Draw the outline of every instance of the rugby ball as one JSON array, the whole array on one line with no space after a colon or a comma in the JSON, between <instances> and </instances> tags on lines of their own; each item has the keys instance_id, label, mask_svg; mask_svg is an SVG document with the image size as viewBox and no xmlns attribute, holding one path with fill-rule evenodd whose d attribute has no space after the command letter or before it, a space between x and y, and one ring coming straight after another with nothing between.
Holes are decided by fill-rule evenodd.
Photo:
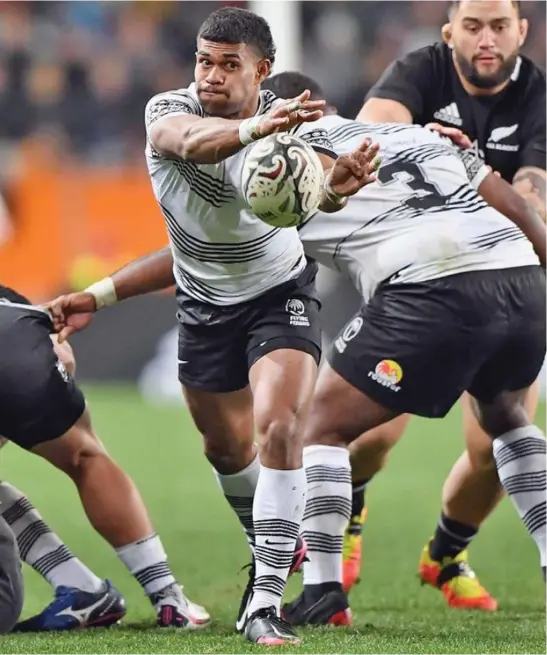
<instances>
[{"instance_id":1,"label":"rugby ball","mask_svg":"<svg viewBox=\"0 0 547 655\"><path fill-rule=\"evenodd\" d=\"M283 228L295 227L305 222L317 211L321 200L324 177L323 167L317 153L300 138L284 133L276 133L259 140L251 145L245 154L242 175L242 189L245 200L253 214L261 220L272 226Z\"/></svg>"}]
</instances>

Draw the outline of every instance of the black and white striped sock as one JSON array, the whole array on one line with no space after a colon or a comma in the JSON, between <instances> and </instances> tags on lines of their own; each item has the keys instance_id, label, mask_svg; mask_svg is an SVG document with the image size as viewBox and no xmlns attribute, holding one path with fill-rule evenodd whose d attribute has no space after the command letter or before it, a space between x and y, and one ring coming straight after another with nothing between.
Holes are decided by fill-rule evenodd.
<instances>
[{"instance_id":1,"label":"black and white striped sock","mask_svg":"<svg viewBox=\"0 0 547 655\"><path fill-rule=\"evenodd\" d=\"M28 564L51 584L54 589L60 586L74 587L92 593L101 591L104 587L104 582L91 571L77 558L72 553L56 534L52 532L29 500L18 490L7 482L0 482L0 513L15 534L22 561Z\"/></svg>"},{"instance_id":2,"label":"black and white striped sock","mask_svg":"<svg viewBox=\"0 0 547 655\"><path fill-rule=\"evenodd\" d=\"M351 514L352 502L351 470L348 450L344 448L318 445L304 448L304 463L306 471L308 495L306 508L302 525L302 535L307 542L309 560L303 564L304 585L314 585L334 582L342 584L342 552L344 532Z\"/></svg>"},{"instance_id":3,"label":"black and white striped sock","mask_svg":"<svg viewBox=\"0 0 547 655\"><path fill-rule=\"evenodd\" d=\"M498 437L494 441L494 456L501 484L513 502L526 528L536 543L540 552L540 560L543 568L546 564L546 443L544 435L536 425L531 425L513 430Z\"/></svg>"},{"instance_id":4,"label":"black and white striped sock","mask_svg":"<svg viewBox=\"0 0 547 655\"><path fill-rule=\"evenodd\" d=\"M172 585L177 583L167 562L167 556L160 539L156 533L138 541L116 549L116 553L150 598L154 605L154 595Z\"/></svg>"},{"instance_id":5,"label":"black and white striped sock","mask_svg":"<svg viewBox=\"0 0 547 655\"><path fill-rule=\"evenodd\" d=\"M260 472L260 463L258 453L252 462L244 469L234 474L229 475L221 474L218 471L214 470L217 479L226 499L236 514L243 528L249 545L253 551L254 547L253 503Z\"/></svg>"},{"instance_id":6,"label":"black and white striped sock","mask_svg":"<svg viewBox=\"0 0 547 655\"><path fill-rule=\"evenodd\" d=\"M306 481L304 469L288 470L278 470L261 466L255 497L253 511L255 538L255 580L252 597L247 614L253 614L257 609L273 606L279 614L281 601L292 560L306 502Z\"/></svg>"}]
</instances>

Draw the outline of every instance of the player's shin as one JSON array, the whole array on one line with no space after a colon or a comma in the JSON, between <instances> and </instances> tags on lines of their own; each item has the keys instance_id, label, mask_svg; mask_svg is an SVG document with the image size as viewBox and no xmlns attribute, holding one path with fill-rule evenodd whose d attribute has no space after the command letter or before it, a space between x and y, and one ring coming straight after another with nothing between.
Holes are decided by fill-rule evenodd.
<instances>
[{"instance_id":1,"label":"player's shin","mask_svg":"<svg viewBox=\"0 0 547 655\"><path fill-rule=\"evenodd\" d=\"M545 437L539 428L533 424L509 431L497 437L494 441L494 455L500 480L503 486L516 508L526 528L533 538L540 552L540 562L544 572L547 563L546 548L546 446Z\"/></svg>"},{"instance_id":2,"label":"player's shin","mask_svg":"<svg viewBox=\"0 0 547 655\"><path fill-rule=\"evenodd\" d=\"M304 469L280 470L261 466L259 478L254 499L253 514L255 537L255 577L252 597L246 614L250 616L261 608L274 607L277 615L280 611L280 604L293 559L306 501L306 479Z\"/></svg>"},{"instance_id":3,"label":"player's shin","mask_svg":"<svg viewBox=\"0 0 547 655\"><path fill-rule=\"evenodd\" d=\"M105 589L105 583L90 570L78 559L73 554L55 533L53 533L29 500L17 489L7 482L0 482L0 513L16 537L21 559L48 581L54 589L61 587L73 587L86 592L95 593Z\"/></svg>"},{"instance_id":4,"label":"player's shin","mask_svg":"<svg viewBox=\"0 0 547 655\"><path fill-rule=\"evenodd\" d=\"M214 471L220 486L226 499L236 514L243 528L250 547L254 550L253 504L260 471L260 461L257 453L251 462L248 466L236 473L232 474L219 473L215 467Z\"/></svg>"},{"instance_id":5,"label":"player's shin","mask_svg":"<svg viewBox=\"0 0 547 655\"><path fill-rule=\"evenodd\" d=\"M320 445L314 445L304 448L304 459L308 488L308 498L302 528L303 535L308 544L309 561L304 564L304 586L307 594L316 595L318 600L325 592L341 589L342 580L342 552L343 536L351 511L351 472L349 460L349 453L346 448Z\"/></svg>"}]
</instances>

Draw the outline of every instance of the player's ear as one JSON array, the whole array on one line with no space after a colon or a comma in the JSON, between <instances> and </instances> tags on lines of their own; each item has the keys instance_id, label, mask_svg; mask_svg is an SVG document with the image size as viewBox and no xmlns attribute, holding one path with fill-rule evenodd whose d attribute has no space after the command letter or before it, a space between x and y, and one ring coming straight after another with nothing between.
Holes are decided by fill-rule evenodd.
<instances>
[{"instance_id":1,"label":"player's ear","mask_svg":"<svg viewBox=\"0 0 547 655\"><path fill-rule=\"evenodd\" d=\"M256 82L261 85L269 75L271 71L272 67L270 60L264 59L259 61L257 68L256 75Z\"/></svg>"},{"instance_id":2,"label":"player's ear","mask_svg":"<svg viewBox=\"0 0 547 655\"><path fill-rule=\"evenodd\" d=\"M442 37L444 42L452 49L453 48L452 37L452 27L450 23L445 23L447 24L444 24L441 30Z\"/></svg>"},{"instance_id":3,"label":"player's ear","mask_svg":"<svg viewBox=\"0 0 547 655\"><path fill-rule=\"evenodd\" d=\"M519 48L522 47L527 37L529 27L529 23L527 19L524 18L519 20Z\"/></svg>"}]
</instances>

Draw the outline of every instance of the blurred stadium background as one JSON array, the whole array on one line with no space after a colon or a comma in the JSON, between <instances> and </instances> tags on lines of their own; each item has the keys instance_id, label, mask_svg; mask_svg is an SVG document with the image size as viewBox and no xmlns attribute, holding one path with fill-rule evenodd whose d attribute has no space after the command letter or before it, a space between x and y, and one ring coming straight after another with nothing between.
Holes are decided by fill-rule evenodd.
<instances>
[{"instance_id":1,"label":"blurred stadium background","mask_svg":"<svg viewBox=\"0 0 547 655\"><path fill-rule=\"evenodd\" d=\"M343 115L355 117L367 91L391 61L410 50L438 40L448 4L443 1L282 2L156 2L1 2L0 12L0 280L39 302L70 289L80 289L126 262L166 243L165 224L156 206L145 170L143 112L146 101L158 91L186 86L192 79L196 28L211 10L223 3L257 9L270 19L280 52L275 71L298 68L318 79ZM174 301L170 293L137 299L98 314L93 328L74 338L79 380L85 381L96 423L106 444L139 485L174 564L194 596L222 620L231 621L238 601L236 572L247 556L236 522L223 502L184 409L151 407L150 401L181 401L176 373ZM412 578L418 553L437 520L442 480L462 447L460 418L458 409L443 422L413 421L411 432L394 455L387 474L373 485L364 577L354 602L358 614L381 628L377 633L364 625L360 641L306 642L318 652L451 652L447 637L459 637L459 652L540 652L544 638L541 579L535 579L536 553L507 500L479 537L474 553L482 576L519 624L483 623L483 617L453 619L447 634L443 600L432 591L417 593ZM144 600L105 545L91 532L68 481L36 459L9 447L2 455L2 474L22 488L80 556L103 575L113 577L137 609L130 616L151 619ZM357 302L352 292L323 271L320 280L328 336L340 325L342 295L346 307ZM545 67L545 2L526 1L523 8L532 25L524 53ZM80 645L49 647L45 641L8 641L9 652L76 652ZM34 575L29 581L26 613L40 609L50 598L50 590ZM134 634L125 643L126 652L153 652L161 647ZM87 652L113 652L114 645L95 640ZM384 642L383 626L401 640L398 646ZM203 553L214 560L214 576L203 565ZM233 651L224 643L209 652L239 652L237 640ZM188 653L203 649L194 640Z\"/></svg>"}]
</instances>

